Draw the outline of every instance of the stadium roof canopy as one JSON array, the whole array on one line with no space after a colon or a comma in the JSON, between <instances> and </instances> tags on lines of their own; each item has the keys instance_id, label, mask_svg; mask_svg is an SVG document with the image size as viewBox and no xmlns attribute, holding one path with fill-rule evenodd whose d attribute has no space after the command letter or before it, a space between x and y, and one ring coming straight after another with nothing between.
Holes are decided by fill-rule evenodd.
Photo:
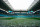
<instances>
[{"instance_id":1,"label":"stadium roof canopy","mask_svg":"<svg viewBox=\"0 0 40 27\"><path fill-rule=\"evenodd\" d=\"M0 0L0 8L4 9L5 10L11 10L11 8L2 0ZM40 0L33 6L31 6L33 7L29 9L34 10L40 9ZM35 3L35 2L34 1L34 3ZM32 3L32 5L33 5L33 4Z\"/></svg>"},{"instance_id":2,"label":"stadium roof canopy","mask_svg":"<svg viewBox=\"0 0 40 27\"><path fill-rule=\"evenodd\" d=\"M2 0L0 0L0 8L4 9L5 10L11 10L11 8Z\"/></svg>"},{"instance_id":3,"label":"stadium roof canopy","mask_svg":"<svg viewBox=\"0 0 40 27\"><path fill-rule=\"evenodd\" d=\"M35 11L39 9L40 9L40 0L31 8L31 10Z\"/></svg>"}]
</instances>

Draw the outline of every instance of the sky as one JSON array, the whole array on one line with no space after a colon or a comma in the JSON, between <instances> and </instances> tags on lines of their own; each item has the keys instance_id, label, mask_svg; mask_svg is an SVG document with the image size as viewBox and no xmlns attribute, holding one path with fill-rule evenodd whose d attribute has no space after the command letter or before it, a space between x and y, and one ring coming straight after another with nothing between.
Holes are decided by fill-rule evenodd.
<instances>
[{"instance_id":1,"label":"sky","mask_svg":"<svg viewBox=\"0 0 40 27\"><path fill-rule=\"evenodd\" d=\"M32 4L34 0L8 0L10 4L13 8L12 10L26 10L27 11L31 4Z\"/></svg>"}]
</instances>

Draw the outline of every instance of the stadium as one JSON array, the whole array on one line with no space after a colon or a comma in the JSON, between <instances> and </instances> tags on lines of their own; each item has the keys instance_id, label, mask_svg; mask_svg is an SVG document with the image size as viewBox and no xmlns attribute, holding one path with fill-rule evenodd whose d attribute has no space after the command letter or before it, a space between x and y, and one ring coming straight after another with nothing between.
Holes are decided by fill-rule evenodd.
<instances>
[{"instance_id":1,"label":"stadium","mask_svg":"<svg viewBox=\"0 0 40 27\"><path fill-rule=\"evenodd\" d=\"M23 26L23 25L32 26L33 25L33 26L40 26L40 0L35 0L31 4L28 9L25 8L26 10L22 10L22 8L19 9L19 8L16 9L16 8L13 8L13 5L11 5L10 0L0 0L0 25L8 25L8 26L13 26L13 25L16 25L16 26L18 25L21 26L21 25ZM33 24L30 24L33 23ZM1 23L1 22L3 22ZM15 6L14 6L15 7ZM18 10L17 10L18 9ZM37 24L38 23L38 24Z\"/></svg>"}]
</instances>

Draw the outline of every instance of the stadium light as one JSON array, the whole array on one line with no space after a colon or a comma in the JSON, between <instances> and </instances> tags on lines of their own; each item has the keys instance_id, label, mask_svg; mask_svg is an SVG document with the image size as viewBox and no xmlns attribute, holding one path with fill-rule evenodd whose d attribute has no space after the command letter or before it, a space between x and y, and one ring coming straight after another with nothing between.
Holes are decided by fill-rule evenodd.
<instances>
[{"instance_id":1,"label":"stadium light","mask_svg":"<svg viewBox=\"0 0 40 27\"><path fill-rule=\"evenodd\" d=\"M29 7L33 2L35 0L8 0L11 5L13 8L12 10L26 10L27 11Z\"/></svg>"}]
</instances>

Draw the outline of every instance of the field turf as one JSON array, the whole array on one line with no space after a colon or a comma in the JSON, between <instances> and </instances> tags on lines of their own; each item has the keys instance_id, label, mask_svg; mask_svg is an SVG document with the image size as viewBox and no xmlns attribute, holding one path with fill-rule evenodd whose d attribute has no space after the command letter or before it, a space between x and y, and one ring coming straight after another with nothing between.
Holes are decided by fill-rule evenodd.
<instances>
[{"instance_id":1,"label":"field turf","mask_svg":"<svg viewBox=\"0 0 40 27\"><path fill-rule=\"evenodd\" d=\"M0 18L0 25L6 25L10 26L17 25L22 25L33 26L40 26L40 18L33 18L35 17L31 18L24 18L20 17L16 18L17 17L12 17L10 18Z\"/></svg>"}]
</instances>

